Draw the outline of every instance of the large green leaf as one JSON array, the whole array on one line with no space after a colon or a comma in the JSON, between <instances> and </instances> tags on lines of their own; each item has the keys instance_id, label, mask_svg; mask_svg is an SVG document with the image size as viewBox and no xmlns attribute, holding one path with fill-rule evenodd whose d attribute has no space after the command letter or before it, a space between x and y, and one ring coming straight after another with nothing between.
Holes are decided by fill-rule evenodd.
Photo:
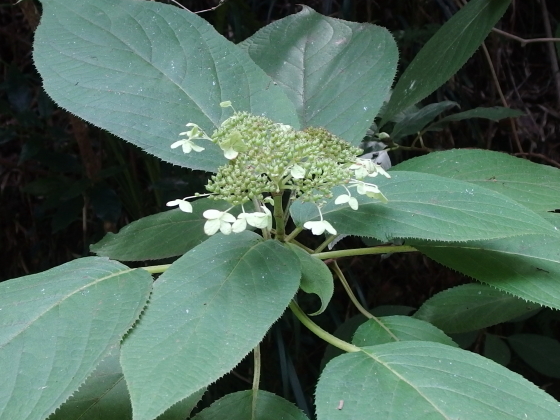
<instances>
[{"instance_id":1,"label":"large green leaf","mask_svg":"<svg viewBox=\"0 0 560 420\"><path fill-rule=\"evenodd\" d=\"M219 147L208 141L202 140L198 143L207 149L203 152L184 155L180 148L171 150L171 145L189 122L196 123L210 134L220 122L231 115L231 110L219 107L220 101L231 100L237 111L249 111L297 127L298 121L293 105L279 87L241 50L221 36L206 21L194 14L176 7L155 2L128 0L42 0L43 16L35 35L34 58L36 66L43 79L45 90L61 107L169 162L182 166L212 171L226 161Z\"/></svg>"},{"instance_id":2,"label":"large green leaf","mask_svg":"<svg viewBox=\"0 0 560 420\"><path fill-rule=\"evenodd\" d=\"M348 206L335 205L332 199L322 208L322 214L335 228L339 234L347 234L361 236L372 236L385 242L395 238L415 238L444 241L462 241L505 237L539 232L555 234L555 228L536 214L506 196L480 186L466 182L417 172L391 171L391 180L378 175L374 180L389 201L385 204L365 196L358 196L359 210L352 210ZM314 204L296 202L291 207L291 213L297 226L302 226L304 222L318 217L318 210ZM333 189L333 197L346 192L343 188Z\"/></svg>"},{"instance_id":3,"label":"large green leaf","mask_svg":"<svg viewBox=\"0 0 560 420\"><path fill-rule=\"evenodd\" d=\"M56 410L83 382L138 318L151 290L152 278L145 270L131 269L119 263L104 258L90 257L76 260L44 272L7 281L0 284L0 307L2 318L0 329L0 369L3 378L0 387L0 420L42 420Z\"/></svg>"},{"instance_id":4,"label":"large green leaf","mask_svg":"<svg viewBox=\"0 0 560 420\"><path fill-rule=\"evenodd\" d=\"M126 226L117 234L109 233L99 242L90 246L90 251L101 256L105 256L122 261L135 261L161 259L181 255L208 238L203 229L204 224L207 220L202 215L204 211L211 208L224 211L232 206L224 201L211 200L204 198L193 202L193 213L186 213L176 209L145 217Z\"/></svg>"},{"instance_id":5,"label":"large green leaf","mask_svg":"<svg viewBox=\"0 0 560 420\"><path fill-rule=\"evenodd\" d=\"M490 151L473 149L454 149L441 152L436 152L409 160L393 167L391 171L410 171L428 173L454 179L466 181L493 190L511 198L536 212L546 212L560 209L560 169L538 164L502 153Z\"/></svg>"},{"instance_id":6,"label":"large green leaf","mask_svg":"<svg viewBox=\"0 0 560 420\"><path fill-rule=\"evenodd\" d=\"M398 57L398 52L394 39L386 29L371 24L348 22L323 16L304 6L300 13L285 18L266 26L240 45L251 57L284 91L296 107L302 128L310 126L320 126L356 145L361 142L388 93L394 79Z\"/></svg>"},{"instance_id":7,"label":"large green leaf","mask_svg":"<svg viewBox=\"0 0 560 420\"><path fill-rule=\"evenodd\" d=\"M242 391L229 394L220 399L194 417L192 420L301 420L308 420L307 416L292 403L279 396L265 391L259 390L255 397L252 391Z\"/></svg>"},{"instance_id":8,"label":"large green leaf","mask_svg":"<svg viewBox=\"0 0 560 420\"><path fill-rule=\"evenodd\" d=\"M297 246L292 244L288 244L289 248L295 253L299 260L302 274L300 287L304 292L316 294L319 298L321 302L321 306L318 311L311 314L312 316L321 314L325 310L333 295L334 291L334 284L333 277L329 269L324 262L312 256L308 252Z\"/></svg>"},{"instance_id":9,"label":"large green leaf","mask_svg":"<svg viewBox=\"0 0 560 420\"><path fill-rule=\"evenodd\" d=\"M259 343L274 321L279 318L298 289L301 273L296 255L276 241L265 241L251 231L227 236L216 234L180 258L155 282L150 303L138 324L124 342L121 357L122 366L131 396L135 420L150 420L178 401L215 381L233 368L253 348Z\"/></svg>"},{"instance_id":10,"label":"large green leaf","mask_svg":"<svg viewBox=\"0 0 560 420\"><path fill-rule=\"evenodd\" d=\"M517 374L479 355L438 343L405 341L363 348L360 352L343 354L329 362L323 372L317 386L316 394L317 420L387 420L392 419L421 420L447 420L451 419L472 420L490 419L495 420L511 420L516 419L547 420L560 418L560 405L549 395Z\"/></svg>"},{"instance_id":11,"label":"large green leaf","mask_svg":"<svg viewBox=\"0 0 560 420\"><path fill-rule=\"evenodd\" d=\"M101 362L92 374L74 395L61 406L48 420L132 420L132 407L129 395L120 365L120 350L116 349L111 355ZM184 420L201 398L205 389L202 389L170 408L163 414L156 420Z\"/></svg>"},{"instance_id":12,"label":"large green leaf","mask_svg":"<svg viewBox=\"0 0 560 420\"><path fill-rule=\"evenodd\" d=\"M444 265L520 298L546 306L560 309L560 236L553 237L545 235L526 235L521 237L507 238L487 241L460 243L436 243L425 241L412 241L407 242L429 257Z\"/></svg>"},{"instance_id":13,"label":"large green leaf","mask_svg":"<svg viewBox=\"0 0 560 420\"><path fill-rule=\"evenodd\" d=\"M439 329L427 322L423 321L407 316L389 316L370 319L358 327L352 339L353 344L360 347L364 347L398 341L431 341L453 346L457 347L456 343Z\"/></svg>"},{"instance_id":14,"label":"large green leaf","mask_svg":"<svg viewBox=\"0 0 560 420\"><path fill-rule=\"evenodd\" d=\"M535 310L541 306L526 301L486 285L476 284L466 284L442 291L426 301L414 315L414 317L428 322L448 333L461 333L481 329L507 321Z\"/></svg>"},{"instance_id":15,"label":"large green leaf","mask_svg":"<svg viewBox=\"0 0 560 420\"><path fill-rule=\"evenodd\" d=\"M383 120L387 121L393 116L425 98L452 77L464 64L483 42L487 35L509 6L511 0L471 0L457 13L437 31L435 35L427 42L404 72L396 85L386 110L383 115Z\"/></svg>"}]
</instances>

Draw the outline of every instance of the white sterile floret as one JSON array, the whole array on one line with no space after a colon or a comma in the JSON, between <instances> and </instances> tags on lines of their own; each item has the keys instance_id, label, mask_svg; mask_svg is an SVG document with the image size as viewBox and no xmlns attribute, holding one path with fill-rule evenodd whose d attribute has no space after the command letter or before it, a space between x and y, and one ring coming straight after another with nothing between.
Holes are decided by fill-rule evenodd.
<instances>
[{"instance_id":1,"label":"white sterile floret","mask_svg":"<svg viewBox=\"0 0 560 420\"><path fill-rule=\"evenodd\" d=\"M189 153L194 150L196 152L200 152L206 149L193 143L191 140L187 139L181 139L181 140L174 142L171 146L172 149L174 149L180 146L181 146L183 151L185 154Z\"/></svg>"},{"instance_id":2,"label":"white sterile floret","mask_svg":"<svg viewBox=\"0 0 560 420\"><path fill-rule=\"evenodd\" d=\"M304 228L311 230L314 235L321 235L326 231L333 235L337 235L337 231L334 228L328 221L324 220L318 221L309 221L304 224Z\"/></svg>"},{"instance_id":3,"label":"white sterile floret","mask_svg":"<svg viewBox=\"0 0 560 420\"><path fill-rule=\"evenodd\" d=\"M354 210L357 210L359 206L358 203L357 199L348 194L340 194L335 200L335 204L343 204L348 203L350 207Z\"/></svg>"},{"instance_id":4,"label":"white sterile floret","mask_svg":"<svg viewBox=\"0 0 560 420\"><path fill-rule=\"evenodd\" d=\"M249 213L243 212L238 215L237 219L232 226L232 230L235 234L241 232L245 230L248 224L251 226L262 229L272 229L272 215L269 209L265 206L261 206L264 212L257 212Z\"/></svg>"},{"instance_id":5,"label":"white sterile floret","mask_svg":"<svg viewBox=\"0 0 560 420\"><path fill-rule=\"evenodd\" d=\"M204 218L208 219L204 226L204 230L207 235L211 236L215 234L219 230L225 235L229 235L232 231L232 223L236 222L237 219L232 215L228 213L213 209L209 209L204 212L203 215Z\"/></svg>"},{"instance_id":6,"label":"white sterile floret","mask_svg":"<svg viewBox=\"0 0 560 420\"><path fill-rule=\"evenodd\" d=\"M172 207L173 206L178 206L180 210L187 213L191 213L193 212L193 208L190 202L189 202L184 199L175 199L177 200L170 201L166 203L166 206Z\"/></svg>"}]
</instances>

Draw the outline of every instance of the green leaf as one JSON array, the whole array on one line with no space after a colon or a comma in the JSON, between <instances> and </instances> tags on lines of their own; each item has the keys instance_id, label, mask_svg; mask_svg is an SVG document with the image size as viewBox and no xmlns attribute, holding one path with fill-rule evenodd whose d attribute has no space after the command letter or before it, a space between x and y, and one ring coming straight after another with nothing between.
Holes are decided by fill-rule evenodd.
<instances>
[{"instance_id":1,"label":"green leaf","mask_svg":"<svg viewBox=\"0 0 560 420\"><path fill-rule=\"evenodd\" d=\"M160 259L182 255L208 238L203 229L204 224L207 220L202 215L204 211L211 208L223 211L231 207L230 203L203 198L193 202L193 213L185 213L178 209L168 211L145 217L126 226L117 234L109 233L99 242L90 246L90 251L101 256L105 256L122 261L136 261Z\"/></svg>"},{"instance_id":2,"label":"green leaf","mask_svg":"<svg viewBox=\"0 0 560 420\"><path fill-rule=\"evenodd\" d=\"M132 408L129 395L119 362L120 350L116 349L111 355L101 362L92 374L74 395L67 400L48 420L132 420ZM158 420L184 420L201 398L206 389L202 389L172 407L159 417Z\"/></svg>"},{"instance_id":3,"label":"green leaf","mask_svg":"<svg viewBox=\"0 0 560 420\"><path fill-rule=\"evenodd\" d=\"M555 378L560 378L560 343L556 340L549 337L532 334L517 334L510 336L507 340L517 355L523 359L527 364L538 372L544 375Z\"/></svg>"},{"instance_id":4,"label":"green leaf","mask_svg":"<svg viewBox=\"0 0 560 420\"><path fill-rule=\"evenodd\" d=\"M539 308L538 304L530 303L504 292L488 286L479 284L466 284L442 291L426 301L414 315L414 317L428 322L448 333L461 333L480 329L511 320Z\"/></svg>"},{"instance_id":5,"label":"green leaf","mask_svg":"<svg viewBox=\"0 0 560 420\"><path fill-rule=\"evenodd\" d=\"M205 152L185 154L179 148L171 150L170 145L179 138L179 133L186 131L185 124L193 121L209 133L231 114L231 110L220 108L220 102L230 100L237 111L249 111L297 127L298 122L294 107L279 87L243 52L216 32L210 24L195 14L176 7L155 2L127 0L42 0L43 16L36 32L33 57L37 68L43 79L46 92L62 107L90 122L134 144L168 162L190 168L214 171L218 166L227 162L218 146L208 141L200 140L196 143L206 148Z\"/></svg>"},{"instance_id":6,"label":"green leaf","mask_svg":"<svg viewBox=\"0 0 560 420\"><path fill-rule=\"evenodd\" d=\"M396 171L410 171L428 173L445 177L469 182L492 190L509 197L535 212L546 212L560 209L560 170L549 166L541 165L519 158L498 152L472 149L455 149L447 151L431 153L431 154L411 159L392 168L392 175Z\"/></svg>"},{"instance_id":7,"label":"green leaf","mask_svg":"<svg viewBox=\"0 0 560 420\"><path fill-rule=\"evenodd\" d=\"M302 273L300 287L304 292L316 294L321 299L321 306L318 311L310 314L312 316L319 315L325 310L333 295L334 287L333 277L330 271L324 262L314 257L298 246L291 244L287 244L290 249L295 253L299 260Z\"/></svg>"},{"instance_id":8,"label":"green leaf","mask_svg":"<svg viewBox=\"0 0 560 420\"><path fill-rule=\"evenodd\" d=\"M508 365L511 359L511 353L509 348L502 338L494 335L486 333L485 336L483 356L501 365L506 366Z\"/></svg>"},{"instance_id":9,"label":"green leaf","mask_svg":"<svg viewBox=\"0 0 560 420\"><path fill-rule=\"evenodd\" d=\"M461 243L436 243L416 241L407 242L432 259L444 265L520 298L546 306L560 309L560 257L558 250L560 246L560 236L553 237L545 235L526 235L521 237L509 238L488 241Z\"/></svg>"},{"instance_id":10,"label":"green leaf","mask_svg":"<svg viewBox=\"0 0 560 420\"><path fill-rule=\"evenodd\" d=\"M466 120L464 119L479 118L488 119L496 122L502 119L509 118L515 118L524 115L524 113L518 110L502 107L479 107L470 110L450 115L443 118L427 127L426 131L431 130L438 130L448 125L448 122Z\"/></svg>"},{"instance_id":11,"label":"green leaf","mask_svg":"<svg viewBox=\"0 0 560 420\"><path fill-rule=\"evenodd\" d=\"M407 113L397 120L395 125L391 133L391 139L396 142L406 136L418 133L436 117L443 112L453 107L458 106L457 102L449 101L441 102L430 104L416 111Z\"/></svg>"},{"instance_id":12,"label":"green leaf","mask_svg":"<svg viewBox=\"0 0 560 420\"><path fill-rule=\"evenodd\" d=\"M151 291L152 277L143 269L131 269L119 263L104 258L90 257L76 260L44 272L7 281L0 283L0 308L2 315L2 324L0 330L0 369L3 378L0 395L0 419L5 420L42 420L56 410L83 382L138 318Z\"/></svg>"},{"instance_id":13,"label":"green leaf","mask_svg":"<svg viewBox=\"0 0 560 420\"><path fill-rule=\"evenodd\" d=\"M178 401L215 381L236 366L261 340L272 324L279 318L298 289L301 273L296 255L275 241L265 241L254 233L245 231L231 236L216 234L181 257L156 281L150 303L137 326L126 339L122 349L121 362L131 396L135 420L150 420Z\"/></svg>"},{"instance_id":14,"label":"green leaf","mask_svg":"<svg viewBox=\"0 0 560 420\"><path fill-rule=\"evenodd\" d=\"M364 347L398 341L431 341L456 347L457 345L453 340L444 334L441 330L426 322L406 316L387 316L368 320L359 327L353 337L352 342L355 346Z\"/></svg>"},{"instance_id":15,"label":"green leaf","mask_svg":"<svg viewBox=\"0 0 560 420\"><path fill-rule=\"evenodd\" d=\"M256 396L256 402L254 400L252 391L242 391L229 394L220 399L194 417L192 420L276 420L280 419L285 420L308 420L307 416L292 403L279 396L265 391L259 390Z\"/></svg>"},{"instance_id":16,"label":"green leaf","mask_svg":"<svg viewBox=\"0 0 560 420\"><path fill-rule=\"evenodd\" d=\"M505 196L480 186L465 182L422 173L398 171L391 173L392 179L387 179L382 176L375 178L375 182L389 201L385 204L362 195L356 197L359 203L359 210L352 210L347 206L335 205L332 198L321 210L325 219L331 223L339 234L347 234L361 236L372 236L383 241L389 241L395 238L414 238L445 241L461 241L498 238L539 232L555 234L555 228L536 214ZM308 203L295 202L290 209L293 219L298 226L302 226L305 222L318 217L318 211L315 205ZM346 192L340 187L333 190L334 197Z\"/></svg>"},{"instance_id":17,"label":"green leaf","mask_svg":"<svg viewBox=\"0 0 560 420\"><path fill-rule=\"evenodd\" d=\"M425 98L452 77L476 51L496 23L502 16L510 4L510 0L471 0L457 13L437 31L435 35L427 42L407 68L396 84L384 115L381 126L393 116Z\"/></svg>"},{"instance_id":18,"label":"green leaf","mask_svg":"<svg viewBox=\"0 0 560 420\"><path fill-rule=\"evenodd\" d=\"M250 54L250 56L284 91L296 107L302 128L313 126L322 127L355 145L361 142L388 93L394 79L398 57L398 51L392 35L384 28L369 24L348 22L323 16L303 5L303 11L270 24L239 45Z\"/></svg>"},{"instance_id":19,"label":"green leaf","mask_svg":"<svg viewBox=\"0 0 560 420\"><path fill-rule=\"evenodd\" d=\"M322 374L317 386L316 394L317 420L415 419L508 420L516 419L547 420L560 418L560 406L552 397L519 375L479 355L438 343L409 341L384 344L365 348L360 352L344 354L329 362Z\"/></svg>"}]
</instances>

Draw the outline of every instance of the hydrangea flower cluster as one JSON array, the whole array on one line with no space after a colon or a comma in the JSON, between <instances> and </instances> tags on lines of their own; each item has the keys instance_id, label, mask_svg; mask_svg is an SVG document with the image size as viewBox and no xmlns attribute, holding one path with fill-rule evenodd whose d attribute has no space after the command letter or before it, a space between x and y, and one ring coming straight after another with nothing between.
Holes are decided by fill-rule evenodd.
<instances>
[{"instance_id":1,"label":"hydrangea flower cluster","mask_svg":"<svg viewBox=\"0 0 560 420\"><path fill-rule=\"evenodd\" d=\"M224 212L216 210L207 210L202 214L207 220L204 229L209 236L219 231L226 234L244 231L248 225L258 228L271 230L272 224L272 214L264 203L270 200L269 195L280 195L287 190L291 191L291 199L316 203L318 207L321 221L307 221L304 226L317 236L326 232L336 235L336 231L322 216L320 209L326 198L331 198L332 187L344 185L347 193L336 197L335 204L347 204L354 210L358 209L358 201L349 190L355 186L356 192L386 202L387 200L376 185L362 181L367 177L374 177L380 174L389 178L389 174L372 160L358 158L362 151L324 129L311 127L299 132L290 126L274 122L267 118L243 112L234 112L233 116L225 120L210 137L195 123L186 124L191 129L179 134L186 137L171 144L172 148L182 147L183 153L200 152L205 149L193 141L200 140L212 141L220 146L229 162L219 168L216 174L212 176L206 187L209 198L228 201L233 206ZM236 205L242 205L252 201L259 211L251 213L242 212L237 218L227 212ZM178 206L182 211L193 212L187 198L167 202L167 206ZM231 107L231 102L222 102L221 107Z\"/></svg>"}]
</instances>

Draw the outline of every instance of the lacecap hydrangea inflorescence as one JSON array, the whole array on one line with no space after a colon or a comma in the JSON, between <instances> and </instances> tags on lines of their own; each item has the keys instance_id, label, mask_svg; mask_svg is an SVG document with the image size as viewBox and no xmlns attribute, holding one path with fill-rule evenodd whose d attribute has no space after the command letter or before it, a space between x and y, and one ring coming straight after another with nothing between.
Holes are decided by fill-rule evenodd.
<instances>
[{"instance_id":1,"label":"lacecap hydrangea inflorescence","mask_svg":"<svg viewBox=\"0 0 560 420\"><path fill-rule=\"evenodd\" d=\"M381 174L389 178L389 174L371 160L358 158L362 150L353 146L322 128L309 127L301 132L288 125L277 123L265 117L234 111L210 137L197 124L189 123L190 130L179 134L186 137L172 143L171 148L182 147L183 153L203 152L204 148L194 140L207 140L219 145L228 161L211 178L206 186L210 199L229 201L232 207L226 211L208 210L203 214L206 219L205 232L211 236L219 230L225 234L243 231L248 224L257 228L270 229L272 225L272 215L264 203L273 202L269 197L290 191L291 200L300 200L315 203L318 207L321 221L308 221L303 225L315 234L321 234L325 231L336 235L336 230L323 218L320 209L326 200L332 198L331 190L337 186L344 186L347 193L337 196L335 204L347 204L353 209L358 209L358 200L350 193L350 188L355 188L356 192L386 202L387 200L376 185L364 182L364 178ZM168 206L178 206L183 211L192 212L192 207L186 198L167 202ZM240 204L244 211L236 218L228 212L231 208ZM246 213L243 204L253 202L257 211L253 213ZM221 103L221 107L231 107L230 101Z\"/></svg>"}]
</instances>

